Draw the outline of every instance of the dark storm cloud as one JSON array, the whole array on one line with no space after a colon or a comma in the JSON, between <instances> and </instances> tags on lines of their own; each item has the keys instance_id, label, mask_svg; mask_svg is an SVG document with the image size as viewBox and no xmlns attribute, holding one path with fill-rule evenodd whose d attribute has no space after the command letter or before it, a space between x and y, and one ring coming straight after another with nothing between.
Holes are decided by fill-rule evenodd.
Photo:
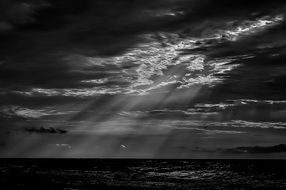
<instances>
[{"instance_id":1,"label":"dark storm cloud","mask_svg":"<svg viewBox=\"0 0 286 190\"><path fill-rule=\"evenodd\" d=\"M1 66L0 70L2 87L7 87L19 89L30 87L64 87L85 86L77 83L81 80L87 80L96 78L106 74L96 73L70 72L69 67L63 58L77 53L83 54L96 55L104 53L114 53L121 51L135 43L135 35L141 31L141 26L148 28L154 13L144 13L145 10L154 9L153 5L149 8L142 5L138 2L116 1L99 1L95 2L87 1L44 1L48 5L39 10L32 13L24 13L34 22L27 22L19 24L22 18L15 17L16 23L11 22L9 8L5 21L6 24L13 26L13 30L9 32L1 34ZM23 3L28 6L29 1L25 2L17 2L12 4L7 1L3 7L12 7L11 13L14 6L22 6ZM153 25L159 26L157 21L166 19L156 18ZM159 5L154 5L156 10Z\"/></svg>"},{"instance_id":2,"label":"dark storm cloud","mask_svg":"<svg viewBox=\"0 0 286 190\"><path fill-rule=\"evenodd\" d=\"M48 128L42 127L27 127L26 126L25 131L31 133L47 134L63 134L67 133L67 131L59 128L49 127Z\"/></svg>"},{"instance_id":3,"label":"dark storm cloud","mask_svg":"<svg viewBox=\"0 0 286 190\"><path fill-rule=\"evenodd\" d=\"M286 152L286 145L284 144L278 144L280 145L268 146L262 146L244 147L239 147L225 150L224 152L227 153L244 154L254 154L273 153Z\"/></svg>"},{"instance_id":4,"label":"dark storm cloud","mask_svg":"<svg viewBox=\"0 0 286 190\"><path fill-rule=\"evenodd\" d=\"M35 12L35 10L46 5L41 1L16 1L2 0L0 3L0 12L1 17L0 22L0 33L5 31L8 32L9 30L13 30L16 26L28 24L35 22L35 20L33 16Z\"/></svg>"},{"instance_id":5,"label":"dark storm cloud","mask_svg":"<svg viewBox=\"0 0 286 190\"><path fill-rule=\"evenodd\" d=\"M114 75L100 72L100 67L90 67L99 72L71 72L69 62L66 57L76 57L73 55L106 56L117 55L141 42L139 34L150 32L175 31L180 27L190 35L198 36L212 30L228 21L248 19L248 17L256 17L270 13L277 12L281 9L282 1L244 1L240 2L216 1L162 1L142 2L137 0L121 1L80 1L76 0L70 1L56 1L50 0L40 1L21 1L3 1L3 25L11 26L9 32L5 30L0 34L1 44L0 58L1 63L0 67L1 87L16 90L23 90L31 87L56 88L90 87L90 84L80 82ZM82 64L81 60L75 59L78 65ZM183 31L180 35L185 35Z\"/></svg>"}]
</instances>

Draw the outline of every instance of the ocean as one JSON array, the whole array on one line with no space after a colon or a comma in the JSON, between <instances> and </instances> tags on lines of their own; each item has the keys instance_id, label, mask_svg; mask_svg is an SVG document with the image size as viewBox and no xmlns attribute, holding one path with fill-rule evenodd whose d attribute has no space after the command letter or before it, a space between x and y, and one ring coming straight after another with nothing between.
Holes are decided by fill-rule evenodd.
<instances>
[{"instance_id":1,"label":"ocean","mask_svg":"<svg viewBox=\"0 0 286 190\"><path fill-rule=\"evenodd\" d=\"M143 189L225 189L286 189L286 175L285 171L286 167L285 160L219 160L204 160L148 159L1 159L0 167L1 185L5 189L128 189L134 189L138 190Z\"/></svg>"}]
</instances>

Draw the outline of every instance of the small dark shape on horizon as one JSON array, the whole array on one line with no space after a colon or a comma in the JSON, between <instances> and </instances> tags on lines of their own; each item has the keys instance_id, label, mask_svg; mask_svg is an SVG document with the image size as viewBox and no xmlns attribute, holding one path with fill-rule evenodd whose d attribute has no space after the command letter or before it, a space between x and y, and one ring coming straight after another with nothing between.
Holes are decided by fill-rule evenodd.
<instances>
[{"instance_id":1,"label":"small dark shape on horizon","mask_svg":"<svg viewBox=\"0 0 286 190\"><path fill-rule=\"evenodd\" d=\"M30 133L38 133L42 134L46 133L55 134L63 134L67 133L67 131L62 129L50 127L49 128L41 127L40 128L34 127L26 127L25 130L26 131Z\"/></svg>"}]
</instances>

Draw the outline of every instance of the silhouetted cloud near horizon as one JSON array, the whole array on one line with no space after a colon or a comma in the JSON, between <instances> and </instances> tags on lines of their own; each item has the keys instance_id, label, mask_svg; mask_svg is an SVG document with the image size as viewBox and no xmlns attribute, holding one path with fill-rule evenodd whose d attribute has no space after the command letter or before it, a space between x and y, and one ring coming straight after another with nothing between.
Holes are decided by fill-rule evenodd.
<instances>
[{"instance_id":1,"label":"silhouetted cloud near horizon","mask_svg":"<svg viewBox=\"0 0 286 190\"><path fill-rule=\"evenodd\" d=\"M67 130L62 129L58 128L50 127L44 128L46 127L26 127L25 130L26 131L30 133L48 134L63 134L67 133Z\"/></svg>"},{"instance_id":2,"label":"silhouetted cloud near horizon","mask_svg":"<svg viewBox=\"0 0 286 190\"><path fill-rule=\"evenodd\" d=\"M238 147L224 150L223 152L227 153L244 154L254 154L259 153L257 154L269 153L273 153L286 152L286 145L284 144L278 144L280 145L268 146L262 146L244 147Z\"/></svg>"}]
</instances>

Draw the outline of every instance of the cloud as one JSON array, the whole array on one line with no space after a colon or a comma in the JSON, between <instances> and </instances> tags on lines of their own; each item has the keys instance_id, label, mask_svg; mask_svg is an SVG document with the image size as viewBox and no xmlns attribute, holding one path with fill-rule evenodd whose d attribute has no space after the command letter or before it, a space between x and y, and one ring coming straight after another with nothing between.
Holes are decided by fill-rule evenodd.
<instances>
[{"instance_id":1,"label":"cloud","mask_svg":"<svg viewBox=\"0 0 286 190\"><path fill-rule=\"evenodd\" d=\"M0 2L0 105L1 117L7 118L8 126L18 125L16 118L24 118L24 122L42 122L45 127L49 122L64 123L79 131L94 132L100 134L113 134L130 133L134 134L164 132L190 129L191 134L233 134L257 131L283 132L285 128L285 75L286 40L285 31L285 0L244 0L232 2L224 0L157 0L145 2L138 0L99 0L95 1L69 0L29 0L13 1L5 0ZM58 133L56 129L32 127L28 130L38 133ZM72 106L79 112L71 114L67 112ZM56 106L66 104L71 106L65 109ZM46 126L59 126L51 124Z\"/></svg>"},{"instance_id":2,"label":"cloud","mask_svg":"<svg viewBox=\"0 0 286 190\"><path fill-rule=\"evenodd\" d=\"M210 129L206 129L207 126L204 126L204 128L188 127L183 127L179 126L174 128L178 129L191 130L200 132L201 133L208 135L213 135L222 134L226 135L229 134L229 135L233 134L235 135L244 133L246 133L242 131L226 130L222 130Z\"/></svg>"},{"instance_id":3,"label":"cloud","mask_svg":"<svg viewBox=\"0 0 286 190\"><path fill-rule=\"evenodd\" d=\"M47 96L63 94L67 96L77 97L86 95L78 91L93 91L90 96L95 95L94 91L99 91L99 95L110 94L142 94L152 92L158 89L178 87L183 88L189 88L194 85L201 85L212 86L225 80L226 76L240 64L235 64L229 59L222 59L218 61L211 60L209 56L202 52L193 54L186 53L197 49L210 50L205 52L214 54L219 46L225 45L225 41L240 41L241 36L257 33L282 22L282 16L279 17L281 1L267 1L252 3L244 1L248 6L242 10L238 8L240 5L233 7L220 0L214 1L164 1L158 0L146 3L123 1L99 1L95 2L89 1L82 2L77 0L59 2L47 0L45 1L23 1L23 3L12 3L6 2L4 7L18 8L16 12L23 14L34 21L17 27L12 35L4 36L0 56L1 61L0 74L4 91L14 93L31 94ZM109 86L110 82L104 83L106 88L100 87L98 81L106 78L110 81L114 76L113 86ZM10 22L3 21L2 28L9 28ZM202 35L207 27L210 32ZM205 16L206 11L214 17ZM15 18L20 22L23 16ZM164 77L167 73L171 77ZM219 23L213 27L213 23ZM171 81L174 76L178 77ZM63 92L57 90L62 88ZM27 49L27 44L31 44ZM260 11L265 13L261 15Z\"/></svg>"},{"instance_id":4,"label":"cloud","mask_svg":"<svg viewBox=\"0 0 286 190\"><path fill-rule=\"evenodd\" d=\"M286 145L284 144L278 144L280 145L268 146L262 146L244 147L238 147L230 149L227 149L222 152L228 153L243 154L256 154L273 153L286 152Z\"/></svg>"},{"instance_id":5,"label":"cloud","mask_svg":"<svg viewBox=\"0 0 286 190\"><path fill-rule=\"evenodd\" d=\"M261 108L268 109L272 108L272 111L276 109L278 110L282 110L286 109L286 101L284 100L265 100L245 99L238 99L236 100L226 100L222 102L216 103L198 103L193 106L194 107L189 109L192 110L196 110L202 112L218 112L243 109L257 109L261 110Z\"/></svg>"},{"instance_id":6,"label":"cloud","mask_svg":"<svg viewBox=\"0 0 286 190\"><path fill-rule=\"evenodd\" d=\"M10 105L8 106L4 106L0 107L0 113L2 117L7 118L15 118L34 119L39 119L46 116L51 116L68 114L69 112L62 111L56 110L51 107L44 107L40 109L34 109L18 106L14 105Z\"/></svg>"},{"instance_id":7,"label":"cloud","mask_svg":"<svg viewBox=\"0 0 286 190\"><path fill-rule=\"evenodd\" d=\"M0 32L6 31L7 30L11 30L20 25L32 24L32 23L36 22L34 15L37 10L39 8L47 6L48 4L41 0L37 2L35 1L21 1L23 2L11 1L10 1L5 0L1 1L0 6L1 14L0 12L1 17L0 24L1 22L0 28Z\"/></svg>"},{"instance_id":8,"label":"cloud","mask_svg":"<svg viewBox=\"0 0 286 190\"><path fill-rule=\"evenodd\" d=\"M254 21L246 21L246 22L241 24L241 26L236 27L231 30L222 31L221 33L217 34L216 34L218 38L225 38L231 41L235 41L244 36L253 34L263 30L268 27L272 27L280 23L284 20L283 15L277 15L277 16L270 18L272 17L265 17L258 19Z\"/></svg>"},{"instance_id":9,"label":"cloud","mask_svg":"<svg viewBox=\"0 0 286 190\"><path fill-rule=\"evenodd\" d=\"M105 57L89 57L82 55L69 55L63 58L62 62L66 63L69 68L62 67L59 72L55 77L67 76L68 82L78 88L65 88L61 89L51 88L29 88L28 91L11 91L21 94L31 95L56 96L92 96L98 94L145 94L151 91L167 86L171 85L179 89L188 88L195 85L204 86L212 86L224 81L224 76L240 65L231 63L240 58L245 58L245 55L228 58L212 60L203 54L181 54L180 50L192 49L205 46L204 44L196 45L201 41L207 42L215 40L218 45L224 36L214 32L213 36L202 38L187 37L183 39L178 34L164 33L159 33L160 37L165 40L164 48L156 38L156 35L152 34L146 35L146 38L150 38L148 42L141 46L132 48L121 55ZM119 80L113 80L113 84L103 86L98 83L93 83L93 88L84 88L87 83L83 84L82 81L95 81L115 78ZM277 20L272 21L270 17L268 22L264 25L255 25L255 29L259 29L271 24ZM61 86L61 82L56 84L56 80L52 78L51 85ZM240 35L239 32L232 35ZM230 38L229 41L236 41ZM52 66L50 69L57 69ZM150 40L155 38L155 42ZM99 77L101 74L103 78ZM94 79L91 77L97 77Z\"/></svg>"},{"instance_id":10,"label":"cloud","mask_svg":"<svg viewBox=\"0 0 286 190\"><path fill-rule=\"evenodd\" d=\"M48 128L42 127L26 127L25 130L26 131L30 133L46 134L63 134L67 133L67 131L59 128L49 127Z\"/></svg>"},{"instance_id":11,"label":"cloud","mask_svg":"<svg viewBox=\"0 0 286 190\"><path fill-rule=\"evenodd\" d=\"M48 144L48 148L54 148L52 149L56 148L60 150L63 150L64 151L72 149L72 146L70 144L62 143L56 143L54 144Z\"/></svg>"},{"instance_id":12,"label":"cloud","mask_svg":"<svg viewBox=\"0 0 286 190\"><path fill-rule=\"evenodd\" d=\"M99 87L87 88L70 88L64 89L66 88L58 89L52 89L38 88L34 88L29 91L14 91L14 93L33 97L36 96L52 96L75 97L83 98L88 97L93 97L99 95L111 95L121 93L123 90L117 86L112 87L114 88Z\"/></svg>"},{"instance_id":13,"label":"cloud","mask_svg":"<svg viewBox=\"0 0 286 190\"><path fill-rule=\"evenodd\" d=\"M70 149L73 147L71 145L67 144L56 144L55 143L56 147L63 149Z\"/></svg>"},{"instance_id":14,"label":"cloud","mask_svg":"<svg viewBox=\"0 0 286 190\"><path fill-rule=\"evenodd\" d=\"M217 102L207 103L208 102L200 103L196 103L193 107L188 109L204 113L213 113L211 112L218 113L220 116L221 120L244 120L250 122L285 122L286 110L286 104L285 100L281 100L253 99L236 99L232 100L225 100L221 102Z\"/></svg>"},{"instance_id":15,"label":"cloud","mask_svg":"<svg viewBox=\"0 0 286 190\"><path fill-rule=\"evenodd\" d=\"M20 118L38 118L49 115L48 113L47 113L43 110L35 110L27 108L25 108L18 106L6 106L1 108L1 112L2 116L6 117L7 118L19 117Z\"/></svg>"}]
</instances>

